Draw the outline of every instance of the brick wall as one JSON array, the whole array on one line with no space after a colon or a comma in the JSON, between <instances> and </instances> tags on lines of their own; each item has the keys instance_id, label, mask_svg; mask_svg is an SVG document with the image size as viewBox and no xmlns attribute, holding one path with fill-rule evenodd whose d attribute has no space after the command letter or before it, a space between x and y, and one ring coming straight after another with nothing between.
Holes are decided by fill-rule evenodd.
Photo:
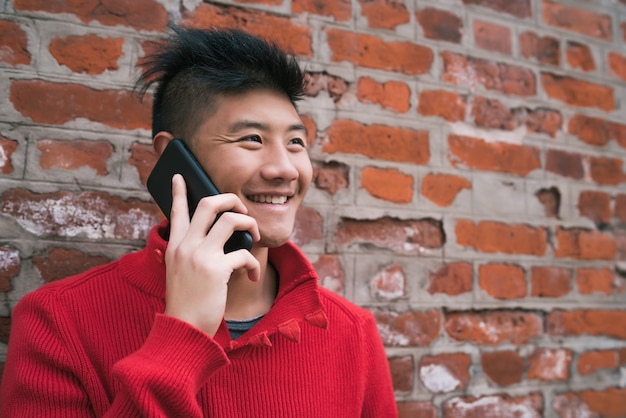
<instances>
[{"instance_id":1,"label":"brick wall","mask_svg":"<svg viewBox=\"0 0 626 418\"><path fill-rule=\"evenodd\" d=\"M148 230L161 216L143 186L154 160L149 133L150 96L140 103L131 91L141 57L170 21L199 26L236 26L274 39L297 54L311 77L306 100L301 107L310 135L315 184L304 203L293 238L317 266L322 284L374 312L387 350L402 417L538 416L547 417L626 417L626 119L626 0L278 0L202 2L198 0L73 1L3 0L0 6L0 361L5 357L12 307L29 290L140 248Z\"/></svg>"}]
</instances>

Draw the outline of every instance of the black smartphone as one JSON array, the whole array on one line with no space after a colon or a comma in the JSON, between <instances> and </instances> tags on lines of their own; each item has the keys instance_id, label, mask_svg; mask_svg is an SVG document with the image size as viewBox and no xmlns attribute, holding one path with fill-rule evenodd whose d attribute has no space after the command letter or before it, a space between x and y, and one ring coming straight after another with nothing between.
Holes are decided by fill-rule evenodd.
<instances>
[{"instance_id":1,"label":"black smartphone","mask_svg":"<svg viewBox=\"0 0 626 418\"><path fill-rule=\"evenodd\" d=\"M200 200L204 197L219 194L218 190L193 154L181 139L175 138L170 141L155 165L147 180L147 188L165 216L169 219L172 205L172 177L177 173L182 175L186 183L190 218L193 214ZM223 247L226 253L241 249L251 250L253 242L251 234L247 231L235 231ZM219 217L221 213L217 215L216 222Z\"/></svg>"}]
</instances>

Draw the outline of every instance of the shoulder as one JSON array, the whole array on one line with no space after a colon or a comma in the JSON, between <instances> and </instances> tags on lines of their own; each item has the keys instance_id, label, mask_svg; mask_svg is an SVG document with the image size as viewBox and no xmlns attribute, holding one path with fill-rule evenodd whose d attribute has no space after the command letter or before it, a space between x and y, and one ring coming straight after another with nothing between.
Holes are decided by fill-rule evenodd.
<instances>
[{"instance_id":1,"label":"shoulder","mask_svg":"<svg viewBox=\"0 0 626 418\"><path fill-rule=\"evenodd\" d=\"M320 298L321 302L326 308L328 314L352 323L367 327L376 323L373 315L369 310L354 303L342 296L325 288L318 286Z\"/></svg>"}]
</instances>

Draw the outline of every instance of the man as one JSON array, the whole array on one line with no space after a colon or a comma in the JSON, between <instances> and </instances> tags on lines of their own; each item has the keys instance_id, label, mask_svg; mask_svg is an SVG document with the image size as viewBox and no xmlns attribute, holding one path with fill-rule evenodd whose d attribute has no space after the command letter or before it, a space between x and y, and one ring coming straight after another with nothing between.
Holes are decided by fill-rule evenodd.
<instances>
[{"instance_id":1,"label":"man","mask_svg":"<svg viewBox=\"0 0 626 418\"><path fill-rule=\"evenodd\" d=\"M223 194L203 199L190 219L184 179L178 174L165 187L172 187L173 200L170 219L151 230L146 247L115 262L46 286L24 297L14 310L12 331L2 385L1 410L3 417L92 416L133 417L392 417L397 415L387 360L371 313L318 286L316 273L301 251L289 241L297 211L311 182L312 170L306 147L306 131L294 104L302 96L303 75L295 59L268 43L239 31L177 29L155 56L148 60L142 79L145 88L157 82L153 113L153 145L159 155L173 138L183 138ZM248 230L254 239L253 249L224 253L224 244L235 230Z\"/></svg>"}]
</instances>

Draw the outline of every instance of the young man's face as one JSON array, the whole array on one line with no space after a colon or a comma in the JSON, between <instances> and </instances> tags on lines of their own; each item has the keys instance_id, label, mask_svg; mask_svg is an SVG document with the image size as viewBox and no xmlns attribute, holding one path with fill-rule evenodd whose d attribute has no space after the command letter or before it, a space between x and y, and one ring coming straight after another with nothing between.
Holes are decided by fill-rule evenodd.
<instances>
[{"instance_id":1,"label":"young man's face","mask_svg":"<svg viewBox=\"0 0 626 418\"><path fill-rule=\"evenodd\" d=\"M234 96L222 97L217 103L217 110L201 125L191 143L191 148L219 190L236 194L248 208L248 214L257 220L261 236L261 245L272 247L280 245L287 241L292 234L296 213L312 180L312 168L307 149L305 128L294 107L287 97L273 91L262 89Z\"/></svg>"}]
</instances>

